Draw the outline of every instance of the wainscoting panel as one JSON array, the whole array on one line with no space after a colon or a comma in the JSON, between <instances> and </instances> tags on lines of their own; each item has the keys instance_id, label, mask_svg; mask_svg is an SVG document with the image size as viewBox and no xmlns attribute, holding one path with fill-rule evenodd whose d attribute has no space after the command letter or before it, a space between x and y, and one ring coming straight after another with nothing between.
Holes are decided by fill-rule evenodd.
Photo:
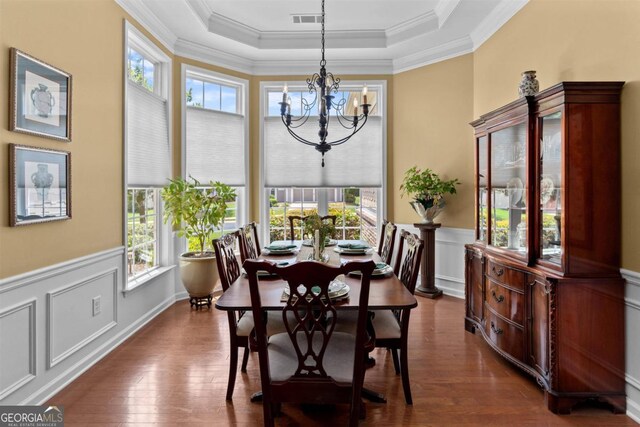
<instances>
[{"instance_id":1,"label":"wainscoting panel","mask_svg":"<svg viewBox=\"0 0 640 427\"><path fill-rule=\"evenodd\" d=\"M118 268L113 268L82 281L48 293L48 367L51 368L112 328L117 325L117 314ZM94 311L94 299L99 299L99 313Z\"/></svg>"},{"instance_id":2,"label":"wainscoting panel","mask_svg":"<svg viewBox=\"0 0 640 427\"><path fill-rule=\"evenodd\" d=\"M627 415L640 424L640 336L637 331L640 324L640 273L622 269L621 272L626 281L625 292L625 317L626 329L625 333L626 363L626 373Z\"/></svg>"},{"instance_id":3,"label":"wainscoting panel","mask_svg":"<svg viewBox=\"0 0 640 427\"><path fill-rule=\"evenodd\" d=\"M26 384L36 378L36 329L35 308L36 300L33 299L0 312L0 359L0 400Z\"/></svg>"},{"instance_id":4,"label":"wainscoting panel","mask_svg":"<svg viewBox=\"0 0 640 427\"><path fill-rule=\"evenodd\" d=\"M464 245L473 242L474 236L474 231L470 229L449 228L445 227L436 230L435 239L435 283L438 288L442 289L445 294L459 298L464 298L465 294L464 277ZM420 235L420 231L411 224L397 224L399 230L403 229L411 232ZM418 285L421 283L419 278Z\"/></svg>"},{"instance_id":5,"label":"wainscoting panel","mask_svg":"<svg viewBox=\"0 0 640 427\"><path fill-rule=\"evenodd\" d=\"M177 269L170 268L131 291L124 292L125 251L122 246L20 275L0 280L0 405L26 404L41 404L115 348L149 321L175 302ZM94 300L99 296L99 310L94 310Z\"/></svg>"}]
</instances>

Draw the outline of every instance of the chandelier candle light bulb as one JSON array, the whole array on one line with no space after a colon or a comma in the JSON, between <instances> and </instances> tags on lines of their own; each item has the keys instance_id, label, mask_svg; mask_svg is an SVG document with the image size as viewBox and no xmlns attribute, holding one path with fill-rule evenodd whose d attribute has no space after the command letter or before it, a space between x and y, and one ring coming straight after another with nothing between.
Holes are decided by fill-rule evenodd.
<instances>
[{"instance_id":1,"label":"chandelier candle light bulb","mask_svg":"<svg viewBox=\"0 0 640 427\"><path fill-rule=\"evenodd\" d=\"M368 89L366 83L363 88L362 94L363 98L363 104L367 104L367 95Z\"/></svg>"},{"instance_id":2,"label":"chandelier candle light bulb","mask_svg":"<svg viewBox=\"0 0 640 427\"><path fill-rule=\"evenodd\" d=\"M358 115L358 102L357 98L354 98L353 107L354 105L354 116L357 117Z\"/></svg>"}]
</instances>

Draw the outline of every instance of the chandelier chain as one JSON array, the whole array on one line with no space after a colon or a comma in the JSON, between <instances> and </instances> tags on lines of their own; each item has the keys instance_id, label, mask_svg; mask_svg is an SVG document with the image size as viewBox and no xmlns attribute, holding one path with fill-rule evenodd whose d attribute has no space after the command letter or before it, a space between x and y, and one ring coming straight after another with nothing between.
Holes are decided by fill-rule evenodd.
<instances>
[{"instance_id":1,"label":"chandelier chain","mask_svg":"<svg viewBox=\"0 0 640 427\"><path fill-rule=\"evenodd\" d=\"M320 64L323 68L326 64L325 55L325 0L322 0L321 7L321 18L322 16L321 23L321 59Z\"/></svg>"}]
</instances>

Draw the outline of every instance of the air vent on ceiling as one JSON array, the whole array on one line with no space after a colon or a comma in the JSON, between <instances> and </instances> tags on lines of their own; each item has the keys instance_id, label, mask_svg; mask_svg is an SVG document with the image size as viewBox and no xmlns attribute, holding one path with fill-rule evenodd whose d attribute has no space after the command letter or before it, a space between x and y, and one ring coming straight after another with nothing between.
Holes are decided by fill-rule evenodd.
<instances>
[{"instance_id":1,"label":"air vent on ceiling","mask_svg":"<svg viewBox=\"0 0 640 427\"><path fill-rule=\"evenodd\" d=\"M306 24L310 23L312 24L317 23L321 23L322 21L322 17L321 15L311 14L298 14L296 15L292 15L294 25L295 24Z\"/></svg>"}]
</instances>

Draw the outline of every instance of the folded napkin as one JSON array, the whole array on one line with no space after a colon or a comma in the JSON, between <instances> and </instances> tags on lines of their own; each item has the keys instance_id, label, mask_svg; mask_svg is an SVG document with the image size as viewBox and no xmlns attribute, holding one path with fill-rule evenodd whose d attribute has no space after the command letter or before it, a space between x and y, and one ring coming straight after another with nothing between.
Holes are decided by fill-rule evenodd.
<instances>
[{"instance_id":1,"label":"folded napkin","mask_svg":"<svg viewBox=\"0 0 640 427\"><path fill-rule=\"evenodd\" d=\"M366 244L354 243L343 243L338 245L340 248L347 249L361 249L365 250L370 248L370 246Z\"/></svg>"},{"instance_id":2,"label":"folded napkin","mask_svg":"<svg viewBox=\"0 0 640 427\"><path fill-rule=\"evenodd\" d=\"M296 248L296 245L294 244L284 244L282 245L273 245L265 246L265 249L272 250L283 250Z\"/></svg>"},{"instance_id":3,"label":"folded napkin","mask_svg":"<svg viewBox=\"0 0 640 427\"><path fill-rule=\"evenodd\" d=\"M387 264L385 263L376 263L376 270L381 270L386 268L387 266Z\"/></svg>"}]
</instances>

